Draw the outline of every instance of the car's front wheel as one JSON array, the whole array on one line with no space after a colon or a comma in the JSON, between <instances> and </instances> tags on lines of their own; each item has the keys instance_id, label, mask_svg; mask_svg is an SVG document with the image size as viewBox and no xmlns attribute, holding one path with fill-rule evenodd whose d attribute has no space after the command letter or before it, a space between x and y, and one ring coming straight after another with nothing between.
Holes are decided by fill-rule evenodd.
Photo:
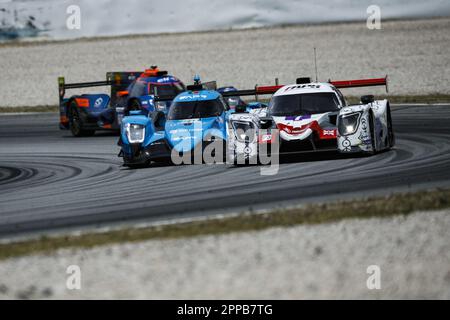
<instances>
[{"instance_id":1,"label":"car's front wheel","mask_svg":"<svg viewBox=\"0 0 450 320\"><path fill-rule=\"evenodd\" d=\"M388 146L389 148L393 148L395 144L395 136L392 123L391 111L389 106L388 105L387 112L387 120L388 138Z\"/></svg>"}]
</instances>

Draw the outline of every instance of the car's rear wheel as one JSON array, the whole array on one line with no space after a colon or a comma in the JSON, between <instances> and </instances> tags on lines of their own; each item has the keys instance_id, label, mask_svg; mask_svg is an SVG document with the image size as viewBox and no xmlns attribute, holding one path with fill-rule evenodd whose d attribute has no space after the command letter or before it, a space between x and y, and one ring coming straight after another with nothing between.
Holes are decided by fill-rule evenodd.
<instances>
[{"instance_id":1,"label":"car's rear wheel","mask_svg":"<svg viewBox=\"0 0 450 320\"><path fill-rule=\"evenodd\" d=\"M95 132L95 130L88 130L84 129L84 124L79 112L78 107L75 101L74 101L70 104L69 115L69 119L70 129L73 136L77 137L88 136L92 136Z\"/></svg>"},{"instance_id":2,"label":"car's rear wheel","mask_svg":"<svg viewBox=\"0 0 450 320\"><path fill-rule=\"evenodd\" d=\"M371 154L375 154L377 152L376 145L376 141L375 126L374 117L372 112L370 112L369 115L369 127L371 139L371 145L372 149Z\"/></svg>"},{"instance_id":3,"label":"car's rear wheel","mask_svg":"<svg viewBox=\"0 0 450 320\"><path fill-rule=\"evenodd\" d=\"M387 120L388 138L388 147L390 148L394 147L395 143L395 136L392 124L392 120L390 107L388 105L387 112Z\"/></svg>"}]
</instances>

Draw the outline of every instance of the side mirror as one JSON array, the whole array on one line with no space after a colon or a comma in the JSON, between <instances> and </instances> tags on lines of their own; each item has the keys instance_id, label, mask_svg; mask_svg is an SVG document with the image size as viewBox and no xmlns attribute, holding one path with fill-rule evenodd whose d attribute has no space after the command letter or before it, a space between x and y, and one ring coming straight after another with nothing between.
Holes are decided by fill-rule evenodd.
<instances>
[{"instance_id":1,"label":"side mirror","mask_svg":"<svg viewBox=\"0 0 450 320\"><path fill-rule=\"evenodd\" d=\"M263 129L268 129L272 127L273 125L273 119L269 117L263 117L265 118L260 118L259 123L260 128Z\"/></svg>"},{"instance_id":2,"label":"side mirror","mask_svg":"<svg viewBox=\"0 0 450 320\"><path fill-rule=\"evenodd\" d=\"M149 113L149 117L151 118L156 130L159 131L163 130L165 125L166 120L166 116L164 112L160 111L156 111Z\"/></svg>"},{"instance_id":3,"label":"side mirror","mask_svg":"<svg viewBox=\"0 0 450 320\"><path fill-rule=\"evenodd\" d=\"M361 102L364 104L368 104L374 102L374 95L363 95L365 96L361 96Z\"/></svg>"},{"instance_id":4,"label":"side mirror","mask_svg":"<svg viewBox=\"0 0 450 320\"><path fill-rule=\"evenodd\" d=\"M236 105L235 108L235 112L238 113L245 113L247 108L246 105L240 104L241 105Z\"/></svg>"},{"instance_id":5,"label":"side mirror","mask_svg":"<svg viewBox=\"0 0 450 320\"><path fill-rule=\"evenodd\" d=\"M118 91L116 94L117 97L124 97L129 95L129 92L127 91Z\"/></svg>"}]
</instances>

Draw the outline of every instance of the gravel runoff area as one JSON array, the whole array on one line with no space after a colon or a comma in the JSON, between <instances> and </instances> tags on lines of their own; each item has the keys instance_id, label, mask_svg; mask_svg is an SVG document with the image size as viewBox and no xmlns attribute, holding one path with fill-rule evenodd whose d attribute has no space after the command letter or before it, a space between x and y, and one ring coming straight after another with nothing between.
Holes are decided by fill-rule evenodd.
<instances>
[{"instance_id":1,"label":"gravel runoff area","mask_svg":"<svg viewBox=\"0 0 450 320\"><path fill-rule=\"evenodd\" d=\"M398 216L385 219L373 218L364 220L352 219L329 224L313 225L301 225L288 228L274 228L256 232L240 233L173 240L157 240L100 247L87 250L64 249L52 254L14 258L0 262L0 298L90 298L131 298L214 299L251 298L265 299L354 298L359 299L408 298L427 298L450 299L450 210L442 211L418 212L408 216ZM81 269L81 290L68 290L66 286L68 265L78 265ZM381 289L368 290L367 285L367 268L372 265L379 265Z\"/></svg>"},{"instance_id":2,"label":"gravel runoff area","mask_svg":"<svg viewBox=\"0 0 450 320\"><path fill-rule=\"evenodd\" d=\"M240 88L250 88L257 84L271 84L277 76L281 83L293 82L298 76L314 76L313 47L317 47L319 80L355 78L390 75L390 93L398 95L411 94L450 93L450 18L439 19L382 22L382 30L368 30L365 22L317 25L304 25L231 31L134 36L104 39L88 39L72 41L0 45L0 79L2 95L0 106L57 105L57 76L66 76L67 82L103 80L107 71L140 70L154 63L172 72L187 83L196 72L207 80L217 80L220 85L232 84ZM367 92L367 89L352 89L348 93L357 94ZM375 93L385 92L380 88L369 90Z\"/></svg>"}]
</instances>

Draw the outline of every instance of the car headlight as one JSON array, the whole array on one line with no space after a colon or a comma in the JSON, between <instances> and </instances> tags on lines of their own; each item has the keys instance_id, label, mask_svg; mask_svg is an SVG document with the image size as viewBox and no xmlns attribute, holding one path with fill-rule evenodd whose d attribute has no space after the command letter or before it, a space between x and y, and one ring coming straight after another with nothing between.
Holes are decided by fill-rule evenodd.
<instances>
[{"instance_id":1,"label":"car headlight","mask_svg":"<svg viewBox=\"0 0 450 320\"><path fill-rule=\"evenodd\" d=\"M131 143L141 143L144 141L145 135L145 128L143 125L137 124L133 124L127 123L126 125L125 123L125 128L128 140Z\"/></svg>"},{"instance_id":2,"label":"car headlight","mask_svg":"<svg viewBox=\"0 0 450 320\"><path fill-rule=\"evenodd\" d=\"M255 127L253 123L252 122L242 121L232 121L232 125L235 133L235 135L238 141L243 142L247 141L249 142L253 142L255 138Z\"/></svg>"},{"instance_id":3,"label":"car headlight","mask_svg":"<svg viewBox=\"0 0 450 320\"><path fill-rule=\"evenodd\" d=\"M358 113L353 113L345 115L340 116L339 118L338 125L338 129L341 136L344 136L349 135L355 133L358 127L359 121L359 119L361 115L361 113L357 112Z\"/></svg>"},{"instance_id":4,"label":"car headlight","mask_svg":"<svg viewBox=\"0 0 450 320\"><path fill-rule=\"evenodd\" d=\"M166 102L162 101L157 101L155 106L157 111L165 111L166 109Z\"/></svg>"}]
</instances>

